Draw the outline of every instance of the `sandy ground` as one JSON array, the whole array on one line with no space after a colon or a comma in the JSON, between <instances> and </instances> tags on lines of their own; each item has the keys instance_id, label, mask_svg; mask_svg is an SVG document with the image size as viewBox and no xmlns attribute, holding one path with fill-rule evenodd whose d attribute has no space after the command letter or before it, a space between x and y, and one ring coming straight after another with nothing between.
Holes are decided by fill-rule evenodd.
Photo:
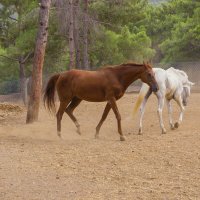
<instances>
[{"instance_id":1,"label":"sandy ground","mask_svg":"<svg viewBox=\"0 0 200 200\"><path fill-rule=\"evenodd\" d=\"M56 122L54 117L49 115L48 112L41 108L39 121L31 125L25 125L25 109L21 112L9 115L0 120L0 199L5 200L25 199L28 200L36 199L43 200L50 199L63 200L112 199L171 200L182 200L189 199L196 200L200 199L200 108L199 104L200 94L195 93L191 96L190 101L185 113L183 125L177 130L171 131L169 128L166 108L164 112L165 123L167 130L167 134L161 135L156 111L157 105L156 99L152 96L148 101L144 123L144 135L137 135L138 129L138 116L134 121L131 117L131 112L136 98L136 94L126 94L122 99L118 101L118 105L122 118L122 127L127 140L120 143L117 131L116 120L112 112L109 115L107 120L103 125L100 134L100 139L96 140L94 138L95 128L101 116L105 103L94 103L82 102L75 112L81 125L82 132L82 136L77 135L74 125L66 114L63 118L62 125L62 132L63 138L61 141L56 135ZM174 115L177 119L178 109L174 103Z\"/></svg>"}]
</instances>

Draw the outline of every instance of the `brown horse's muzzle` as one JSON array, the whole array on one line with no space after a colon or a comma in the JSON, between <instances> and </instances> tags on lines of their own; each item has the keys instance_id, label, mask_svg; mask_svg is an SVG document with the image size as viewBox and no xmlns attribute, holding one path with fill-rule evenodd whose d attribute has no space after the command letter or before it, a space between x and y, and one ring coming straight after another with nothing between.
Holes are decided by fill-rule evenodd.
<instances>
[{"instance_id":1,"label":"brown horse's muzzle","mask_svg":"<svg viewBox=\"0 0 200 200\"><path fill-rule=\"evenodd\" d=\"M159 88L158 87L157 82L155 85L154 83L151 87L151 88L153 92L157 92Z\"/></svg>"}]
</instances>

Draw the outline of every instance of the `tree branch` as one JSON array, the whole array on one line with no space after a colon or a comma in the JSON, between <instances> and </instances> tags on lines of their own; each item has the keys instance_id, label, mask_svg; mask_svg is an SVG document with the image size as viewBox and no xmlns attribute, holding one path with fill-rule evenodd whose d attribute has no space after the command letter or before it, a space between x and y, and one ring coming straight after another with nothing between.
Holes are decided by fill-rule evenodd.
<instances>
[{"instance_id":1,"label":"tree branch","mask_svg":"<svg viewBox=\"0 0 200 200\"><path fill-rule=\"evenodd\" d=\"M28 58L35 52L32 51L31 50L23 60L22 62L25 63Z\"/></svg>"},{"instance_id":2,"label":"tree branch","mask_svg":"<svg viewBox=\"0 0 200 200\"><path fill-rule=\"evenodd\" d=\"M8 57L9 56L0 55L0 56L11 60L14 61L18 62L19 60L19 59Z\"/></svg>"},{"instance_id":3,"label":"tree branch","mask_svg":"<svg viewBox=\"0 0 200 200\"><path fill-rule=\"evenodd\" d=\"M9 16L8 17L13 20L18 21L16 18Z\"/></svg>"}]
</instances>

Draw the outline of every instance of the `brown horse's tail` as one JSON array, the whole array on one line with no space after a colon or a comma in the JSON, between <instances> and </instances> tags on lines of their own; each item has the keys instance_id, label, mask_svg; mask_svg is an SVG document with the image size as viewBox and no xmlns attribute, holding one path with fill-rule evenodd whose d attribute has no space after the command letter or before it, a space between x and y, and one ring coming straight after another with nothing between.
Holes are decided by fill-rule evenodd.
<instances>
[{"instance_id":1,"label":"brown horse's tail","mask_svg":"<svg viewBox=\"0 0 200 200\"><path fill-rule=\"evenodd\" d=\"M54 113L56 112L55 99L55 86L58 79L60 75L61 74L56 74L52 76L48 82L45 90L44 93L43 102L44 100L44 106L47 107L50 112Z\"/></svg>"}]
</instances>

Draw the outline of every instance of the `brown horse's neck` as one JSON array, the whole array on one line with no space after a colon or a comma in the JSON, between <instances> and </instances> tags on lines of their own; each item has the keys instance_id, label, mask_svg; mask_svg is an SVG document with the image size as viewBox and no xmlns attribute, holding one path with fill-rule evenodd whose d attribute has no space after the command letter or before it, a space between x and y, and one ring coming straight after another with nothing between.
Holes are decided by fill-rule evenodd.
<instances>
[{"instance_id":1,"label":"brown horse's neck","mask_svg":"<svg viewBox=\"0 0 200 200\"><path fill-rule=\"evenodd\" d=\"M115 67L115 72L118 78L118 79L124 88L125 91L129 85L133 82L141 77L141 75L145 70L145 66L141 64L122 64L122 65Z\"/></svg>"}]
</instances>

